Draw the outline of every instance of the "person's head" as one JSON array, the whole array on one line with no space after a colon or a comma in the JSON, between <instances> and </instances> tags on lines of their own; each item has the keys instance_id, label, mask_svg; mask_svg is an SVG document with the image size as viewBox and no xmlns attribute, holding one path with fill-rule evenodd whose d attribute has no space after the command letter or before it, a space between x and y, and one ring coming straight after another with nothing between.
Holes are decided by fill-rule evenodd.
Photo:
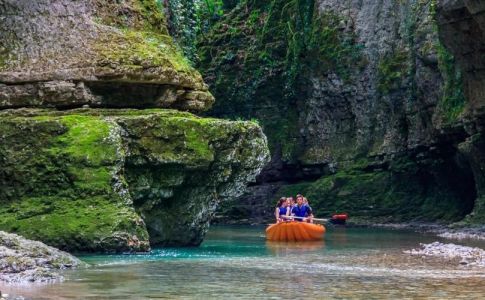
<instances>
[{"instance_id":1,"label":"person's head","mask_svg":"<svg viewBox=\"0 0 485 300\"><path fill-rule=\"evenodd\" d=\"M286 199L285 197L281 197L278 201L277 203L277 207L285 207L286 205Z\"/></svg>"},{"instance_id":2,"label":"person's head","mask_svg":"<svg viewBox=\"0 0 485 300\"><path fill-rule=\"evenodd\" d=\"M287 199L292 206L295 202L294 198L290 196L290 197L287 198Z\"/></svg>"},{"instance_id":3,"label":"person's head","mask_svg":"<svg viewBox=\"0 0 485 300\"><path fill-rule=\"evenodd\" d=\"M303 203L303 196L300 194L299 194L296 196L296 200L298 205L302 205Z\"/></svg>"},{"instance_id":4,"label":"person's head","mask_svg":"<svg viewBox=\"0 0 485 300\"><path fill-rule=\"evenodd\" d=\"M291 200L289 199L291 198L286 198L286 204L287 206L291 206L292 204Z\"/></svg>"},{"instance_id":5,"label":"person's head","mask_svg":"<svg viewBox=\"0 0 485 300\"><path fill-rule=\"evenodd\" d=\"M303 197L303 204L307 205L308 203L308 201L306 197Z\"/></svg>"}]
</instances>

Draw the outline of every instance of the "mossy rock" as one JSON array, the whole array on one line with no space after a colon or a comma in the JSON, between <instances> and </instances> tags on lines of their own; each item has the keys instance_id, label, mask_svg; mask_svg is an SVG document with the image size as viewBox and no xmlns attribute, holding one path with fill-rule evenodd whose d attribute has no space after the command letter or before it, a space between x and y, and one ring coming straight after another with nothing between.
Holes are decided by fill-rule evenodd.
<instances>
[{"instance_id":1,"label":"mossy rock","mask_svg":"<svg viewBox=\"0 0 485 300\"><path fill-rule=\"evenodd\" d=\"M247 182L252 181L268 159L266 140L260 128L252 122L234 122L198 117L191 114L170 110L86 110L68 111L31 110L3 111L0 115L0 156L0 229L21 234L29 238L37 239L62 249L84 251L146 251L153 244L172 245L198 245L201 241L217 203L241 194Z\"/></svg>"}]
</instances>

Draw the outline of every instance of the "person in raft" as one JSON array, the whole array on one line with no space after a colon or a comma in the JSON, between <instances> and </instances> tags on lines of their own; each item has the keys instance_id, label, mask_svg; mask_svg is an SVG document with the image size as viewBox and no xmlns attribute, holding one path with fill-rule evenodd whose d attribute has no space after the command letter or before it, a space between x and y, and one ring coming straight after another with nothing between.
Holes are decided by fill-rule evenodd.
<instances>
[{"instance_id":1,"label":"person in raft","mask_svg":"<svg viewBox=\"0 0 485 300\"><path fill-rule=\"evenodd\" d=\"M294 198L291 196L286 198L287 202L288 209L289 209L291 213L292 208L296 205Z\"/></svg>"},{"instance_id":2,"label":"person in raft","mask_svg":"<svg viewBox=\"0 0 485 300\"><path fill-rule=\"evenodd\" d=\"M296 206L292 208L291 215L299 218L294 220L299 221L312 222L313 216L313 214L310 206L304 204L304 198L303 196L299 194L296 198L297 202ZM302 218L304 219L299 219Z\"/></svg>"},{"instance_id":3,"label":"person in raft","mask_svg":"<svg viewBox=\"0 0 485 300\"><path fill-rule=\"evenodd\" d=\"M278 223L286 220L287 218L290 214L290 210L287 203L287 199L285 197L281 197L278 201L276 206L275 211L276 222Z\"/></svg>"}]
</instances>

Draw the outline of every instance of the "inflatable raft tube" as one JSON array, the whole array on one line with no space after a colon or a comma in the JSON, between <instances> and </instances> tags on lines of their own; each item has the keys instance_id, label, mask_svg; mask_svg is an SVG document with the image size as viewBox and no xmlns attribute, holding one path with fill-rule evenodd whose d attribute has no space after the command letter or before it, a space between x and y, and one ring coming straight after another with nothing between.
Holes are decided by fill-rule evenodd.
<instances>
[{"instance_id":1,"label":"inflatable raft tube","mask_svg":"<svg viewBox=\"0 0 485 300\"><path fill-rule=\"evenodd\" d=\"M318 224L307 223L303 222L292 221L290 222L283 222L275 224L271 224L266 230L266 236L267 240L271 241L292 242L311 241L322 240L325 232L325 226Z\"/></svg>"}]
</instances>

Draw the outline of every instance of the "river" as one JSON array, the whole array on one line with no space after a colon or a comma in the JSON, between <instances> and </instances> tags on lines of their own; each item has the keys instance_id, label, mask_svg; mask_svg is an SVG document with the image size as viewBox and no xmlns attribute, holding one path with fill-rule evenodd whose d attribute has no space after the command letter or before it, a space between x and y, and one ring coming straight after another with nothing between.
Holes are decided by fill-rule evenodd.
<instances>
[{"instance_id":1,"label":"river","mask_svg":"<svg viewBox=\"0 0 485 300\"><path fill-rule=\"evenodd\" d=\"M301 243L270 243L265 241L264 227L252 226L213 226L202 245L197 248L170 248L154 249L150 254L130 255L82 255L81 259L93 265L89 269L64 272L65 281L61 283L11 286L0 285L2 292L10 294L9 300L21 296L25 299L211 299L215 298L276 299L296 298L319 299L335 298L340 299L414 299L418 298L441 299L483 299L485 292L485 269L461 266L457 263L404 254L403 251L418 247L420 243L427 243L443 240L432 235L403 230L334 227L328 228L324 241ZM469 242L459 243L485 248L484 242Z\"/></svg>"}]
</instances>

